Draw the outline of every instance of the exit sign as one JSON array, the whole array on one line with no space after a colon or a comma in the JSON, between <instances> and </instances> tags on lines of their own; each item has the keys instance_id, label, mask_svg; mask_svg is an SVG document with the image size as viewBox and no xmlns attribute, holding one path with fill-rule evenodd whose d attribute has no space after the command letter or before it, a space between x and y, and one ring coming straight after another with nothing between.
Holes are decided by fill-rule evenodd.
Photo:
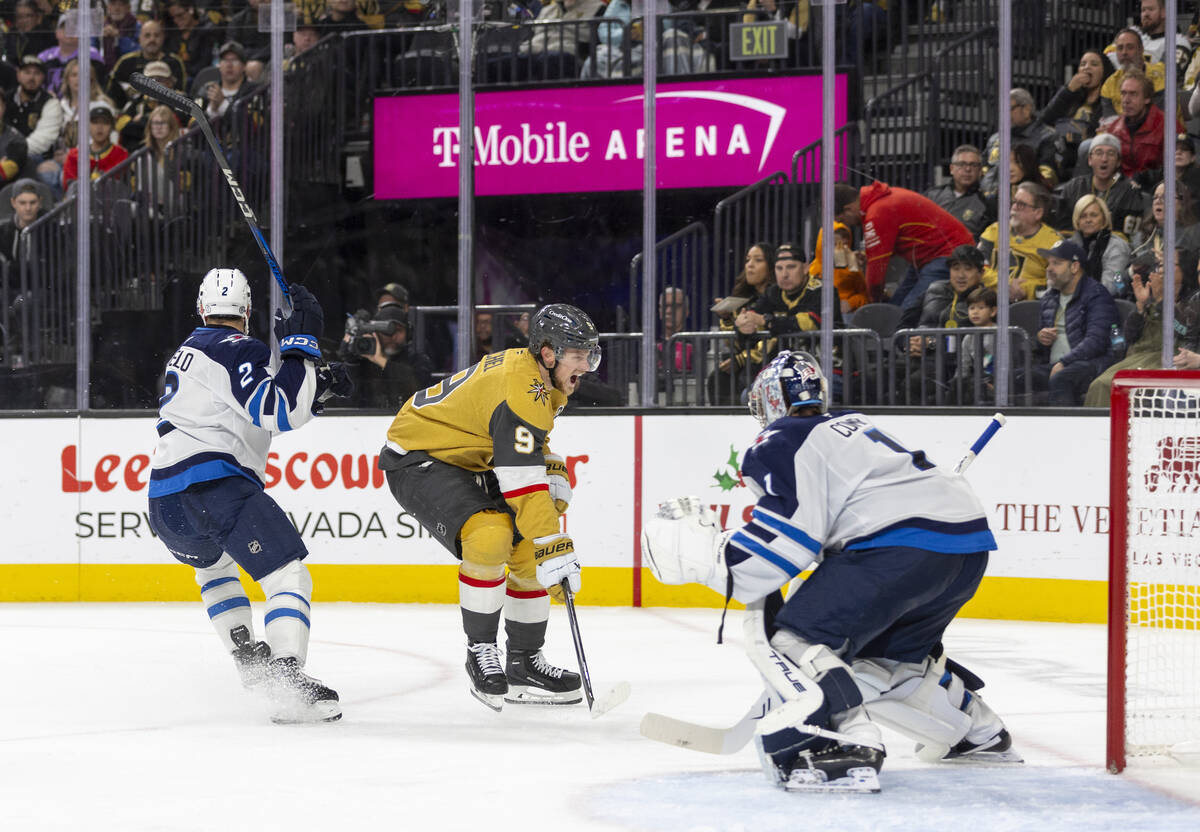
<instances>
[{"instance_id":1,"label":"exit sign","mask_svg":"<svg viewBox=\"0 0 1200 832\"><path fill-rule=\"evenodd\" d=\"M788 53L788 45L786 31L786 23L782 21L763 21L730 25L730 61L740 61L786 58Z\"/></svg>"}]
</instances>

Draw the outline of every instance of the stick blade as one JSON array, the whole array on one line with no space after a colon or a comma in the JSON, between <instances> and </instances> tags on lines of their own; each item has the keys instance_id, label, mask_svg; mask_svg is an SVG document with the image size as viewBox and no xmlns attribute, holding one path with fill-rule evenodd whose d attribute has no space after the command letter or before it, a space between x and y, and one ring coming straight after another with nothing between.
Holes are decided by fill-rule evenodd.
<instances>
[{"instance_id":1,"label":"stick blade","mask_svg":"<svg viewBox=\"0 0 1200 832\"><path fill-rule=\"evenodd\" d=\"M649 739L694 751L720 755L730 754L742 749L753 735L756 723L750 722L747 726L741 723L730 729L714 728L680 720L658 713L650 712L645 714L640 725L640 733Z\"/></svg>"},{"instance_id":2,"label":"stick blade","mask_svg":"<svg viewBox=\"0 0 1200 832\"><path fill-rule=\"evenodd\" d=\"M631 694L631 684L627 681L621 681L607 691L603 691L593 701L590 708L590 717L596 719L617 707L628 699Z\"/></svg>"}]
</instances>

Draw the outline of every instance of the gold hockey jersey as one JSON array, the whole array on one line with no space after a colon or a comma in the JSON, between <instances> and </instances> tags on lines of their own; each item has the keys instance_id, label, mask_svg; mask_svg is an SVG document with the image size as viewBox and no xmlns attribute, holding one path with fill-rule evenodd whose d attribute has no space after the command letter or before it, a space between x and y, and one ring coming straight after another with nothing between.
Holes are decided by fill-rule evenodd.
<instances>
[{"instance_id":1,"label":"gold hockey jersey","mask_svg":"<svg viewBox=\"0 0 1200 832\"><path fill-rule=\"evenodd\" d=\"M538 538L560 532L558 514L549 493L546 470L547 439L555 418L567 401L567 396L543 380L534 356L527 349L512 349L485 356L481 361L413 395L402 407L387 432L387 445L398 452L423 451L441 461L474 472L494 471L503 496L515 512L517 529L525 538Z\"/></svg>"}]
</instances>

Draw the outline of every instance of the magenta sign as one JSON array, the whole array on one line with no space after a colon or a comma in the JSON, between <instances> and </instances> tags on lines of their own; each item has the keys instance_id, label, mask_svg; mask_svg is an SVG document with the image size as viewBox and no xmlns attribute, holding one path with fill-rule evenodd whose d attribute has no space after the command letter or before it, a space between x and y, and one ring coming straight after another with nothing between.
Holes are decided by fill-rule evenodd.
<instances>
[{"instance_id":1,"label":"magenta sign","mask_svg":"<svg viewBox=\"0 0 1200 832\"><path fill-rule=\"evenodd\" d=\"M476 94L475 179L477 195L635 190L642 188L644 148L642 85L544 88ZM821 76L798 76L663 83L657 87L656 132L659 188L740 186L750 184L777 170L790 171L793 153L821 137ZM374 182L376 199L446 197L458 194L458 96L454 94L377 97L374 112ZM844 125L846 115L846 75L837 76L835 86L835 128Z\"/></svg>"}]
</instances>

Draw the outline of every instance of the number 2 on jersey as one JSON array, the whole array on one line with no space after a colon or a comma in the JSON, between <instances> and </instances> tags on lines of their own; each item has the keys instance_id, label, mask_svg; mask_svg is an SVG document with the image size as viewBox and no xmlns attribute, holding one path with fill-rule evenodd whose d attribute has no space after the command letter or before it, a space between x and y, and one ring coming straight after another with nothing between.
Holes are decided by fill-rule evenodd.
<instances>
[{"instance_id":1,"label":"number 2 on jersey","mask_svg":"<svg viewBox=\"0 0 1200 832\"><path fill-rule=\"evenodd\" d=\"M865 436L876 442L884 445L895 452L912 456L912 465L922 471L934 468L935 464L926 458L924 451L910 451L875 427L865 432Z\"/></svg>"}]
</instances>

